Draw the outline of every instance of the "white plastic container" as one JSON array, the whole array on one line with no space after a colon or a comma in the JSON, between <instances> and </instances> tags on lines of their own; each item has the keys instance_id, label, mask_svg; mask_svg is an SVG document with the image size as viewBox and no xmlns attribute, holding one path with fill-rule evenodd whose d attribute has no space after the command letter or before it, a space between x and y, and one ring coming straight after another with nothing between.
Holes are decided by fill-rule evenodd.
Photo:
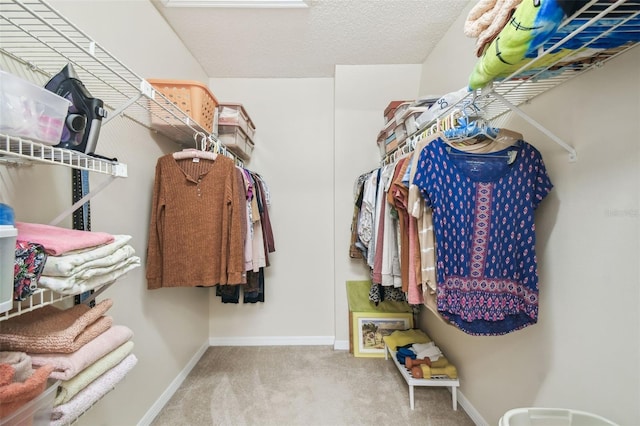
<instances>
[{"instance_id":1,"label":"white plastic container","mask_svg":"<svg viewBox=\"0 0 640 426\"><path fill-rule=\"evenodd\" d=\"M618 426L618 425L598 415L582 411L576 410L552 408L518 408L507 411L499 421L499 426Z\"/></svg>"},{"instance_id":2,"label":"white plastic container","mask_svg":"<svg viewBox=\"0 0 640 426\"><path fill-rule=\"evenodd\" d=\"M0 314L10 310L13 305L14 283L14 274L15 252L17 233L17 229L10 225L0 225Z\"/></svg>"},{"instance_id":3,"label":"white plastic container","mask_svg":"<svg viewBox=\"0 0 640 426\"><path fill-rule=\"evenodd\" d=\"M60 141L64 125L71 102L56 94L10 73L0 70L0 133L6 134L40 142L49 145L57 145Z\"/></svg>"}]
</instances>

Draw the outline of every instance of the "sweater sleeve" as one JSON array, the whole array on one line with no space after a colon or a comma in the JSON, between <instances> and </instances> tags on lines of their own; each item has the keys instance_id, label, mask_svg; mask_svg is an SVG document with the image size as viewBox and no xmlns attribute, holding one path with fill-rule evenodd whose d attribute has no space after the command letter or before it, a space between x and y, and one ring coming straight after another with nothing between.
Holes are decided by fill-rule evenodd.
<instances>
[{"instance_id":1,"label":"sweater sleeve","mask_svg":"<svg viewBox=\"0 0 640 426\"><path fill-rule=\"evenodd\" d=\"M148 239L146 269L147 289L156 289L162 287L162 251L161 244L163 237L163 225L164 201L161 193L162 175L161 170L162 170L160 158L156 165L155 180L153 188L153 192Z\"/></svg>"},{"instance_id":2,"label":"sweater sleeve","mask_svg":"<svg viewBox=\"0 0 640 426\"><path fill-rule=\"evenodd\" d=\"M244 245L247 231L246 226L247 217L246 210L246 197L241 171L234 167L234 173L230 180L230 196L229 198L230 208L227 269L227 284L242 284L246 283L246 274L244 262Z\"/></svg>"}]
</instances>

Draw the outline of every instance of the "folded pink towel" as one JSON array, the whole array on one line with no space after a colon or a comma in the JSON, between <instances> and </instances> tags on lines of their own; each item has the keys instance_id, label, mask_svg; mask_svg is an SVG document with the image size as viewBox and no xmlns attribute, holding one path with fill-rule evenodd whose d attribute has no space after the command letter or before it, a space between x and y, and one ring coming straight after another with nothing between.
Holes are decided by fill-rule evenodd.
<instances>
[{"instance_id":1,"label":"folded pink towel","mask_svg":"<svg viewBox=\"0 0 640 426\"><path fill-rule=\"evenodd\" d=\"M69 380L74 377L90 365L128 341L133 337L133 333L128 327L121 325L115 325L84 345L75 352L67 354L60 354L56 353L48 354L30 354L31 358L31 362L34 367L49 364L54 366L54 370L51 374L51 378L62 380Z\"/></svg>"},{"instance_id":2,"label":"folded pink towel","mask_svg":"<svg viewBox=\"0 0 640 426\"><path fill-rule=\"evenodd\" d=\"M57 426L70 424L89 408L96 402L115 387L137 363L137 359L134 354L130 354L117 365L106 372L88 385L68 402L54 407L51 414L51 421L50 426Z\"/></svg>"},{"instance_id":3,"label":"folded pink towel","mask_svg":"<svg viewBox=\"0 0 640 426\"><path fill-rule=\"evenodd\" d=\"M49 374L53 370L53 366L43 366L38 369L24 382L16 382L0 387L0 418L5 417L17 410L23 405L35 398L45 390Z\"/></svg>"},{"instance_id":4,"label":"folded pink towel","mask_svg":"<svg viewBox=\"0 0 640 426\"><path fill-rule=\"evenodd\" d=\"M112 326L112 317L102 315L113 305L112 299L105 299L92 308L84 304L75 305L69 309L63 310L52 305L48 305L34 311L4 321L0 330L0 350L24 351L30 353L69 353L73 352L105 331Z\"/></svg>"},{"instance_id":5,"label":"folded pink towel","mask_svg":"<svg viewBox=\"0 0 640 426\"><path fill-rule=\"evenodd\" d=\"M86 368L72 379L60 382L54 402L54 406L60 405L69 402L74 396L85 388L92 382L105 373L113 368L126 358L132 352L134 345L134 341L128 341Z\"/></svg>"},{"instance_id":6,"label":"folded pink towel","mask_svg":"<svg viewBox=\"0 0 640 426\"><path fill-rule=\"evenodd\" d=\"M53 256L65 254L71 251L90 248L113 242L115 237L108 233L88 231L74 230L55 226L40 224L20 222L16 222L15 225L18 230L17 240L41 244L45 249L46 253Z\"/></svg>"}]
</instances>

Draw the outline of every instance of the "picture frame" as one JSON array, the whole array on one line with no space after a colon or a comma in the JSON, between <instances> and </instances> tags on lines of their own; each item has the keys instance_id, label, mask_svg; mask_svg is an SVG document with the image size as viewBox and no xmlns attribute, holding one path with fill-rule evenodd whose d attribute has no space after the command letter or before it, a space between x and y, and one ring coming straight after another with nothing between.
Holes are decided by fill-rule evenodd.
<instances>
[{"instance_id":1,"label":"picture frame","mask_svg":"<svg viewBox=\"0 0 640 426\"><path fill-rule=\"evenodd\" d=\"M351 312L352 326L353 352L355 357L384 357L385 350L383 337L389 335L394 331L399 330L407 330L413 328L413 313L408 313Z\"/></svg>"}]
</instances>

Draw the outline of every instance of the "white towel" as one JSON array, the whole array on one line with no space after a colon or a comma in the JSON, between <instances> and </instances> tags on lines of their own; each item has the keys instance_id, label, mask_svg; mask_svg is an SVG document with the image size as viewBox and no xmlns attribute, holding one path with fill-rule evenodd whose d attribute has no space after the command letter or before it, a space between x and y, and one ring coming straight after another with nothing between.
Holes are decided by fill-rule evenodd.
<instances>
[{"instance_id":1,"label":"white towel","mask_svg":"<svg viewBox=\"0 0 640 426\"><path fill-rule=\"evenodd\" d=\"M114 281L136 267L140 266L140 257L134 256L121 263L124 265L103 274L92 276L86 279L77 279L74 277L67 279L59 277L53 277L41 276L38 282L39 286L44 287L62 294L79 294L96 288Z\"/></svg>"},{"instance_id":2,"label":"white towel","mask_svg":"<svg viewBox=\"0 0 640 426\"><path fill-rule=\"evenodd\" d=\"M104 266L110 264L111 259L107 257L111 255L124 246L133 238L129 235L114 235L114 242L90 249L74 251L58 256L49 256L42 271L42 275L51 276L69 276L75 274L79 269Z\"/></svg>"}]
</instances>

